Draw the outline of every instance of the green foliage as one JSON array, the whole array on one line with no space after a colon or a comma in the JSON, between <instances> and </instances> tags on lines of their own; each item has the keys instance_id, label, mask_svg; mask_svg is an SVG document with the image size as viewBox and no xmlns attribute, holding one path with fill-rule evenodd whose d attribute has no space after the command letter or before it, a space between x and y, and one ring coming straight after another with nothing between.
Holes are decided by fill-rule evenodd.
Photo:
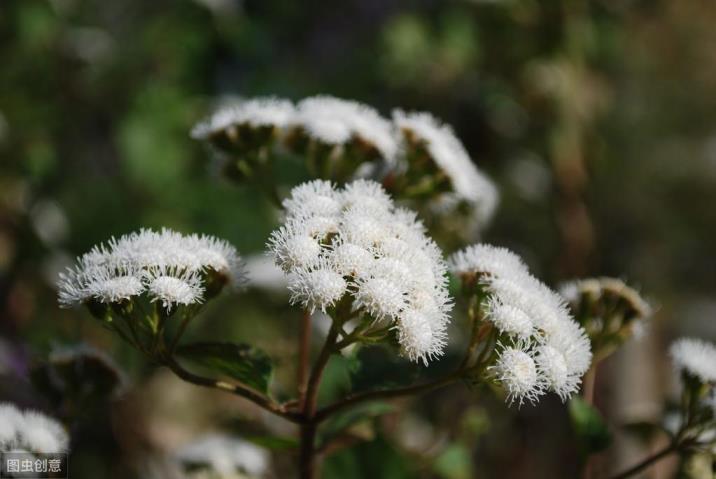
<instances>
[{"instance_id":1,"label":"green foliage","mask_svg":"<svg viewBox=\"0 0 716 479\"><path fill-rule=\"evenodd\" d=\"M238 381L261 392L267 393L272 375L273 367L271 359L262 351L254 347L244 344L237 344L225 342L198 342L179 346L176 350L177 356L213 372L222 374Z\"/></svg>"},{"instance_id":2,"label":"green foliage","mask_svg":"<svg viewBox=\"0 0 716 479\"><path fill-rule=\"evenodd\" d=\"M344 450L328 458L323 467L323 478L328 479L363 479L368 477L398 479L411 479L415 477L414 466L408 458L400 454L391 443L381 436L373 441L361 444L349 450Z\"/></svg>"},{"instance_id":3,"label":"green foliage","mask_svg":"<svg viewBox=\"0 0 716 479\"><path fill-rule=\"evenodd\" d=\"M473 465L469 450L464 445L457 443L453 443L446 447L435 460L433 464L433 469L437 475L445 479L469 479L474 477Z\"/></svg>"},{"instance_id":4,"label":"green foliage","mask_svg":"<svg viewBox=\"0 0 716 479\"><path fill-rule=\"evenodd\" d=\"M604 450L611 444L612 436L603 417L595 407L584 401L581 397L575 396L569 400L569 412L572 425L580 449L585 456Z\"/></svg>"},{"instance_id":5,"label":"green foliage","mask_svg":"<svg viewBox=\"0 0 716 479\"><path fill-rule=\"evenodd\" d=\"M394 411L396 406L385 402L376 401L362 404L338 414L328 420L321 430L322 443L326 443L355 426L361 423L368 422L375 418Z\"/></svg>"}]
</instances>

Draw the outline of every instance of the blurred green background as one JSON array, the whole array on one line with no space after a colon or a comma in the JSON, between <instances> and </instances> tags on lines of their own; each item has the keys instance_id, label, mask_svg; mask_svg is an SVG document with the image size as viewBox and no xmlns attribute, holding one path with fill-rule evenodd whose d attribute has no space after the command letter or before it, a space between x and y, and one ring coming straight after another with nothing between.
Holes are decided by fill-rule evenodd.
<instances>
[{"instance_id":1,"label":"blurred green background","mask_svg":"<svg viewBox=\"0 0 716 479\"><path fill-rule=\"evenodd\" d=\"M149 477L142 465L193 436L236 417L259 419L259 427L231 420L229 426L244 435L262 430L291 435L292 431L230 398L194 390L151 366L93 322L85 311L58 310L53 287L57 272L96 243L146 225L213 234L230 240L244 255L260 254L278 216L258 190L229 184L211 170L208 151L188 137L189 130L221 96L280 95L294 100L320 93L364 101L387 115L393 107L429 111L453 125L477 164L495 180L503 194L500 209L480 239L509 247L522 254L538 276L553 284L579 275L615 275L637 285L659 308L646 336L609 361L598 375L597 405L616 423L625 417L654 414L672 384L664 350L670 338L684 333L716 340L716 9L710 0L461 0L307 2L216 0L175 1L1 0L0 15L0 398L51 411L54 406L31 389L26 373L55 347L84 341L108 351L129 376L129 391L101 410L75 421L71 477ZM534 407L506 408L499 400L458 386L413 401L413 413L390 414L370 429L376 440L332 457L325 466L325 477L506 477L575 477L579 460L564 406L554 397ZM264 347L283 369L278 378L291 383L298 312L288 307L281 291L252 288L242 294L214 302L191 333L197 337L250 341ZM625 439L617 451L603 453L600 466L636 460L641 449ZM277 458L273 477L290 477L290 457ZM334 365L330 383L340 390L348 366ZM374 382L387 374L385 367L374 371Z\"/></svg>"}]
</instances>

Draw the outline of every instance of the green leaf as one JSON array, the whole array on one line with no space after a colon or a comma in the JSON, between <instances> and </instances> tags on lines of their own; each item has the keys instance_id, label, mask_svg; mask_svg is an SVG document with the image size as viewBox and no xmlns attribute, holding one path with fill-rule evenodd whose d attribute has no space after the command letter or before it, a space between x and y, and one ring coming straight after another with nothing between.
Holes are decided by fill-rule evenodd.
<instances>
[{"instance_id":1,"label":"green leaf","mask_svg":"<svg viewBox=\"0 0 716 479\"><path fill-rule=\"evenodd\" d=\"M396 406L383 402L369 402L357 406L335 416L329 421L325 425L321 432L324 442L336 436L359 423L394 411Z\"/></svg>"},{"instance_id":2,"label":"green leaf","mask_svg":"<svg viewBox=\"0 0 716 479\"><path fill-rule=\"evenodd\" d=\"M225 375L266 394L273 369L271 360L266 353L249 345L224 342L198 342L180 346L176 351L177 355L195 364L211 371Z\"/></svg>"},{"instance_id":3,"label":"green leaf","mask_svg":"<svg viewBox=\"0 0 716 479\"><path fill-rule=\"evenodd\" d=\"M592 454L606 449L611 444L612 436L603 418L597 409L592 406L579 397L573 397L569 403L569 412L573 429L581 446L582 452L586 455Z\"/></svg>"},{"instance_id":4,"label":"green leaf","mask_svg":"<svg viewBox=\"0 0 716 479\"><path fill-rule=\"evenodd\" d=\"M342 450L335 454L329 456L324 463L322 478L327 479L350 479L375 478L408 479L418 477L415 468L416 464L414 459L403 456L400 451L384 438L379 436L374 441L361 443L353 447Z\"/></svg>"},{"instance_id":5,"label":"green leaf","mask_svg":"<svg viewBox=\"0 0 716 479\"><path fill-rule=\"evenodd\" d=\"M469 479L474 477L472 461L469 450L462 444L454 443L447 446L436 459L433 465L433 469L438 476L447 479Z\"/></svg>"}]
</instances>

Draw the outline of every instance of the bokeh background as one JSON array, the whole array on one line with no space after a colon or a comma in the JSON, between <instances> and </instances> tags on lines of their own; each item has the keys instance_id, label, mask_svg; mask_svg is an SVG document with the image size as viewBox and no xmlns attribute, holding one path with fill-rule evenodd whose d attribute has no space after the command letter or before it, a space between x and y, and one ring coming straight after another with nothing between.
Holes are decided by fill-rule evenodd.
<instances>
[{"instance_id":1,"label":"bokeh background","mask_svg":"<svg viewBox=\"0 0 716 479\"><path fill-rule=\"evenodd\" d=\"M658 417L665 398L674 397L674 383L665 350L671 338L688 334L716 340L716 11L711 0L493 0L351 1L127 0L108 2L84 0L2 0L0 7L0 398L62 415L74 430L70 478L150 478L150 465L198 435L220 427L244 436L268 432L290 436L293 431L236 399L192 388L144 361L82 311L57 309L54 283L58 271L96 243L146 225L213 234L230 240L245 255L260 254L277 220L276 212L257 190L228 183L211 170L208 151L187 134L220 97L277 95L295 99L322 93L363 101L388 114L393 107L429 111L453 125L477 164L498 183L503 199L492 224L482 232L482 240L510 247L523 255L537 275L552 285L576 276L613 275L635 284L658 309L644 336L610 359L598 372L596 402L617 433L614 445L598 457L594 469L600 474L636 460L647 451L641 442L617 431L620 422ZM565 408L555 397L519 410L483 393L456 386L418 399L373 424L367 434L375 439L333 456L324 467L325 477L576 478L579 457ZM196 338L230 338L263 346L280 366L277 378L290 386L299 312L288 308L280 285L270 283L213 303L189 333ZM127 377L124 393L87 413L70 415L33 389L27 374L54 349L83 342L107 351ZM345 389L350 366L334 364L329 371L328 389ZM291 477L290 454L278 450L270 477ZM391 364L381 362L364 382L383 380ZM671 477L668 463L652 477Z\"/></svg>"}]
</instances>

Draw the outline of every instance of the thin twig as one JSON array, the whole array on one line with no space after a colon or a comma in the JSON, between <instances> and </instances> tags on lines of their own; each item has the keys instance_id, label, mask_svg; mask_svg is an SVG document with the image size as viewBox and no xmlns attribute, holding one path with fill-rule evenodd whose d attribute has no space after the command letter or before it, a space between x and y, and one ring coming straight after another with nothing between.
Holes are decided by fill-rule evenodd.
<instances>
[{"instance_id":1,"label":"thin twig","mask_svg":"<svg viewBox=\"0 0 716 479\"><path fill-rule=\"evenodd\" d=\"M299 359L297 375L298 391L298 408L303 409L305 402L308 384L308 377L310 357L311 327L311 314L307 309L302 316L301 323L301 332L299 340Z\"/></svg>"},{"instance_id":2,"label":"thin twig","mask_svg":"<svg viewBox=\"0 0 716 479\"><path fill-rule=\"evenodd\" d=\"M329 332L318 358L314 364L308 384L305 401L302 408L304 421L301 426L300 449L300 455L299 459L300 469L300 477L303 479L311 479L315 477L316 463L315 441L316 429L318 422L315 417L316 413L318 392L320 383L323 373L332 353L335 349L336 340L338 336L338 328L335 321L331 325Z\"/></svg>"},{"instance_id":3,"label":"thin twig","mask_svg":"<svg viewBox=\"0 0 716 479\"><path fill-rule=\"evenodd\" d=\"M162 363L166 366L180 378L185 381L196 385L225 391L244 398L272 413L294 423L302 423L302 415L287 411L282 405L276 403L266 396L242 384L233 384L218 380L197 375L185 369L172 357L167 356L162 359Z\"/></svg>"},{"instance_id":4,"label":"thin twig","mask_svg":"<svg viewBox=\"0 0 716 479\"><path fill-rule=\"evenodd\" d=\"M649 467L661 459L675 452L679 449L679 444L673 441L671 444L652 455L635 465L611 477L611 479L625 479L638 473Z\"/></svg>"},{"instance_id":5,"label":"thin twig","mask_svg":"<svg viewBox=\"0 0 716 479\"><path fill-rule=\"evenodd\" d=\"M422 394L445 386L455 381L461 377L464 372L461 368L446 376L427 383L394 389L371 391L355 394L347 397L318 411L315 416L316 422L320 422L332 415L342 410L360 403L378 400L392 399L404 396Z\"/></svg>"}]
</instances>

